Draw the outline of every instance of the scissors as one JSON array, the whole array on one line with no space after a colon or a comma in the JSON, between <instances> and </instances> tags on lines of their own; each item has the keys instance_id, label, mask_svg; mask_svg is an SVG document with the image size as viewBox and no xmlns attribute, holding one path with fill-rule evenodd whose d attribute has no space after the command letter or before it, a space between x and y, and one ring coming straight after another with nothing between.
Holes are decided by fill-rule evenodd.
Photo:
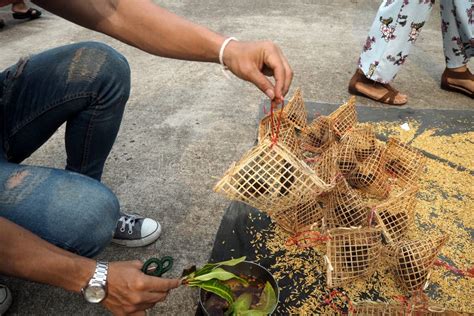
<instances>
[{"instance_id":1,"label":"scissors","mask_svg":"<svg viewBox=\"0 0 474 316\"><path fill-rule=\"evenodd\" d=\"M145 261L141 270L144 273L151 276L160 277L171 269L173 265L173 258L170 256L165 256L160 259L156 258L151 258Z\"/></svg>"}]
</instances>

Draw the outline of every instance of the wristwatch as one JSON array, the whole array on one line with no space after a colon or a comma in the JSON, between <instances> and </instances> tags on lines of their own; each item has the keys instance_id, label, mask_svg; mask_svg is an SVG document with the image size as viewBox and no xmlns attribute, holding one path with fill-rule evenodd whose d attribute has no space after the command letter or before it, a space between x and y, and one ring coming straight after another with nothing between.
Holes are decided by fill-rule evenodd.
<instances>
[{"instance_id":1,"label":"wristwatch","mask_svg":"<svg viewBox=\"0 0 474 316\"><path fill-rule=\"evenodd\" d=\"M102 261L97 261L95 271L93 277L89 281L87 285L81 289L81 291L86 301L90 303L100 303L106 298L107 294L107 289L106 285L107 281L108 266L108 262Z\"/></svg>"}]
</instances>

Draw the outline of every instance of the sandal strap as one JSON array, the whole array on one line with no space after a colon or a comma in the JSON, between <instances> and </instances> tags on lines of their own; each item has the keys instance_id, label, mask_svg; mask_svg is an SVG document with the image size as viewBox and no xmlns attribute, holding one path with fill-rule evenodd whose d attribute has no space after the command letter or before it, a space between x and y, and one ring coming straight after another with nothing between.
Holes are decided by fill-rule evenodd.
<instances>
[{"instance_id":1,"label":"sandal strap","mask_svg":"<svg viewBox=\"0 0 474 316\"><path fill-rule=\"evenodd\" d=\"M353 77L350 82L349 87L349 91L355 91L353 93L361 94L364 96L379 102L385 103L393 105L401 105L403 104L395 103L395 99L399 92L397 89L393 88L390 84L386 84L374 81L366 77L364 73L359 69L358 69ZM383 88L388 91L381 97L377 98L361 92L355 88L357 82L368 84L375 86L379 86Z\"/></svg>"},{"instance_id":2,"label":"sandal strap","mask_svg":"<svg viewBox=\"0 0 474 316\"><path fill-rule=\"evenodd\" d=\"M394 102L396 97L398 93L399 92L392 88L392 90L389 89L389 91L377 100L377 101L390 104L395 104Z\"/></svg>"},{"instance_id":3,"label":"sandal strap","mask_svg":"<svg viewBox=\"0 0 474 316\"><path fill-rule=\"evenodd\" d=\"M358 82L362 82L366 84L371 84L378 83L366 77L367 76L363 73L361 69L357 69L356 74L357 74L357 78L356 81Z\"/></svg>"},{"instance_id":4,"label":"sandal strap","mask_svg":"<svg viewBox=\"0 0 474 316\"><path fill-rule=\"evenodd\" d=\"M387 90L389 91L387 92L395 92L396 95L399 91L394 88L388 83L383 83L372 80L368 78L361 72L360 71L359 76L360 81L364 81L364 83L371 84L375 86L380 86Z\"/></svg>"},{"instance_id":5,"label":"sandal strap","mask_svg":"<svg viewBox=\"0 0 474 316\"><path fill-rule=\"evenodd\" d=\"M398 90L394 88L389 84L383 84L383 87L387 89L387 90L395 93L396 94L400 93L399 92Z\"/></svg>"},{"instance_id":6,"label":"sandal strap","mask_svg":"<svg viewBox=\"0 0 474 316\"><path fill-rule=\"evenodd\" d=\"M473 76L469 70L470 69L467 69L463 72L459 72L453 71L448 68L447 68L445 72L446 76L451 79L473 79Z\"/></svg>"}]
</instances>

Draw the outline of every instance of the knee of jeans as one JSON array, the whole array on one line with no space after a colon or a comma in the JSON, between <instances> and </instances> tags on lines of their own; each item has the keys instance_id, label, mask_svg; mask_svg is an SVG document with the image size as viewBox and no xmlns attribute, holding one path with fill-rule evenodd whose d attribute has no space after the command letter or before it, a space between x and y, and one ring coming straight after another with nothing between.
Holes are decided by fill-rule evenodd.
<instances>
[{"instance_id":1,"label":"knee of jeans","mask_svg":"<svg viewBox=\"0 0 474 316\"><path fill-rule=\"evenodd\" d=\"M75 249L81 256L92 257L100 253L111 241L113 237L118 219L120 215L120 209L117 197L106 186L98 185L93 194L88 196L88 201L80 206L78 212L80 215L80 223L77 222L79 234Z\"/></svg>"},{"instance_id":2,"label":"knee of jeans","mask_svg":"<svg viewBox=\"0 0 474 316\"><path fill-rule=\"evenodd\" d=\"M72 66L81 70L87 68L90 73L94 73L96 75L88 77L93 79L93 83L98 85L108 91L112 90L113 94L121 94L119 95L127 101L130 91L130 67L125 57L113 48L103 43L90 41L79 43L73 59L77 59L77 62L81 62L86 64L81 67L75 66L73 60Z\"/></svg>"}]
</instances>

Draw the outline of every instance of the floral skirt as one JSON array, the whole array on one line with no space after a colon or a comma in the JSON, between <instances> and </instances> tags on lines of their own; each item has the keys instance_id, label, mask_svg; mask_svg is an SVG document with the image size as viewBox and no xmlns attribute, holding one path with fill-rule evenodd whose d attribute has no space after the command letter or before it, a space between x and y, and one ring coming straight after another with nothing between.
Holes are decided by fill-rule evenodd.
<instances>
[{"instance_id":1,"label":"floral skirt","mask_svg":"<svg viewBox=\"0 0 474 316\"><path fill-rule=\"evenodd\" d=\"M359 67L369 79L387 84L394 79L400 67L405 63L412 45L414 44L432 9L435 0L384 0L377 13L359 59ZM442 22L441 26L446 64L448 68L455 68L467 64L470 58L474 53L474 40L473 36L474 22L473 15L474 5L472 0L440 0Z\"/></svg>"}]
</instances>

